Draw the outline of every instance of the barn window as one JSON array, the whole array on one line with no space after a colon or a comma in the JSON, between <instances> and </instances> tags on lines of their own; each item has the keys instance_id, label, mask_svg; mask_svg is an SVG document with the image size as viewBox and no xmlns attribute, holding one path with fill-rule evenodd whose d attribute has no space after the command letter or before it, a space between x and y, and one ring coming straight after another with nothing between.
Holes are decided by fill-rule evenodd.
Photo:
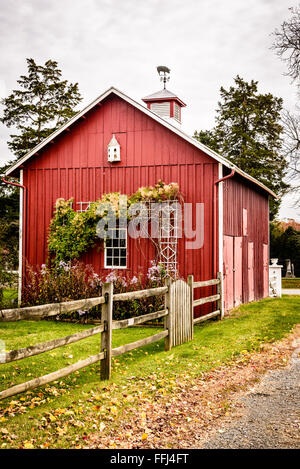
<instances>
[{"instance_id":1,"label":"barn window","mask_svg":"<svg viewBox=\"0 0 300 469\"><path fill-rule=\"evenodd\" d=\"M127 228L115 228L113 229L109 229L105 241L105 268L127 268Z\"/></svg>"}]
</instances>

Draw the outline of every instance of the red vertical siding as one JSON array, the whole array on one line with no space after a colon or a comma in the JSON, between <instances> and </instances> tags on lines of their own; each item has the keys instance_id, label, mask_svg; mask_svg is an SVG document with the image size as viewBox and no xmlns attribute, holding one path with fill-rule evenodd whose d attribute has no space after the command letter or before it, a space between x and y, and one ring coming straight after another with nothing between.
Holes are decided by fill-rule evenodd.
<instances>
[{"instance_id":1,"label":"red vertical siding","mask_svg":"<svg viewBox=\"0 0 300 469\"><path fill-rule=\"evenodd\" d=\"M224 183L224 199L223 228L224 236L230 236L235 238L242 237L243 246L242 251L242 290L243 302L260 299L268 295L268 291L264 277L264 252L265 254L265 263L268 262L269 231L268 230L269 220L268 197L265 193L256 187L237 176L233 178L227 179ZM225 280L226 282L226 273L224 269ZM251 248L247 248L251 242Z\"/></svg>"}]
</instances>

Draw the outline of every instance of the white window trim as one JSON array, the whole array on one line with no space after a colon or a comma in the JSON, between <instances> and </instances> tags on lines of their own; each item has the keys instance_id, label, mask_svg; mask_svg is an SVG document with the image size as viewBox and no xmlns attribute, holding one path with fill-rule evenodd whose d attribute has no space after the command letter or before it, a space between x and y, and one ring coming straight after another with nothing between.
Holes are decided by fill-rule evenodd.
<instances>
[{"instance_id":1,"label":"white window trim","mask_svg":"<svg viewBox=\"0 0 300 469\"><path fill-rule=\"evenodd\" d=\"M118 249L126 249L126 265L124 266L107 265L107 249L114 248L112 247L107 248L106 245L106 240L104 240L104 268L107 269L127 269L128 248L128 241L127 239L128 235L127 228L115 228L113 229L120 230L125 230L126 232L126 236L124 239L126 240L125 247L121 248L121 247Z\"/></svg>"}]
</instances>

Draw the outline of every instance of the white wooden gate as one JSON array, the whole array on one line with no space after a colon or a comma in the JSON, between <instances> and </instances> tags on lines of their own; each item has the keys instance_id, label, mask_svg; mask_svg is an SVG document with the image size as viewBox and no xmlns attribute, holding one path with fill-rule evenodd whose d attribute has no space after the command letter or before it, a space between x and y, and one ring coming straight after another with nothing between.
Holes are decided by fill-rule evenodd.
<instances>
[{"instance_id":1,"label":"white wooden gate","mask_svg":"<svg viewBox=\"0 0 300 469\"><path fill-rule=\"evenodd\" d=\"M169 304L168 306L170 315L169 340L171 346L179 345L193 339L193 322L191 298L191 290L188 284L182 280L178 280L170 284Z\"/></svg>"}]
</instances>

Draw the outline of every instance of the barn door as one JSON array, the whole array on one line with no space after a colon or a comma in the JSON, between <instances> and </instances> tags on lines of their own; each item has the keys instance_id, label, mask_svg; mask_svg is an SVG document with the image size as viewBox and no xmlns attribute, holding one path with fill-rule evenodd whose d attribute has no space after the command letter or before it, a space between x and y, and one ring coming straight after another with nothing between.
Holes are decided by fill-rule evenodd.
<instances>
[{"instance_id":1,"label":"barn door","mask_svg":"<svg viewBox=\"0 0 300 469\"><path fill-rule=\"evenodd\" d=\"M255 297L254 294L254 243L249 241L248 246L248 290L249 294L248 297L248 301L253 301Z\"/></svg>"},{"instance_id":2,"label":"barn door","mask_svg":"<svg viewBox=\"0 0 300 469\"><path fill-rule=\"evenodd\" d=\"M234 270L233 268L234 276L234 307L235 307L239 306L242 302L242 237L234 237Z\"/></svg>"},{"instance_id":3,"label":"barn door","mask_svg":"<svg viewBox=\"0 0 300 469\"><path fill-rule=\"evenodd\" d=\"M172 310L173 322L173 326L171 329L172 339L171 337L171 342L173 346L179 345L184 343L192 339L193 325L193 309L191 306L191 301L190 288L188 284L182 280L178 280L170 285L170 309Z\"/></svg>"},{"instance_id":4,"label":"barn door","mask_svg":"<svg viewBox=\"0 0 300 469\"><path fill-rule=\"evenodd\" d=\"M224 274L223 286L224 300L224 306L225 312L233 308L234 301L233 278L233 237L229 236L224 236L224 245L223 254L224 270L223 274Z\"/></svg>"},{"instance_id":5,"label":"barn door","mask_svg":"<svg viewBox=\"0 0 300 469\"><path fill-rule=\"evenodd\" d=\"M269 247L267 244L263 244L263 297L268 297L269 295Z\"/></svg>"}]
</instances>

